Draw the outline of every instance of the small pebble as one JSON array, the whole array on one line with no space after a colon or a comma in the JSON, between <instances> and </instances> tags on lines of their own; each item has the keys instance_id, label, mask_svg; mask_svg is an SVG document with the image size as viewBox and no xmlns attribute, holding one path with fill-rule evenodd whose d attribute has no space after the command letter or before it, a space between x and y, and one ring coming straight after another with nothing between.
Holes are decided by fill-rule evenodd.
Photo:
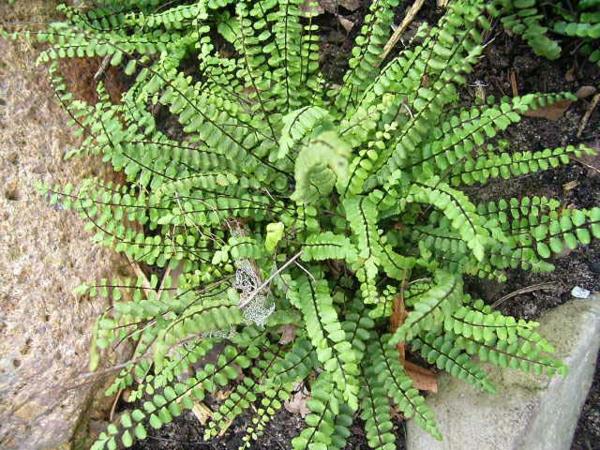
<instances>
[{"instance_id":1,"label":"small pebble","mask_svg":"<svg viewBox=\"0 0 600 450\"><path fill-rule=\"evenodd\" d=\"M589 298L589 297L591 293L589 290L577 286L571 291L571 295L576 298L585 299Z\"/></svg>"},{"instance_id":2,"label":"small pebble","mask_svg":"<svg viewBox=\"0 0 600 450\"><path fill-rule=\"evenodd\" d=\"M590 270L595 273L600 273L600 261L596 261L588 264Z\"/></svg>"}]
</instances>

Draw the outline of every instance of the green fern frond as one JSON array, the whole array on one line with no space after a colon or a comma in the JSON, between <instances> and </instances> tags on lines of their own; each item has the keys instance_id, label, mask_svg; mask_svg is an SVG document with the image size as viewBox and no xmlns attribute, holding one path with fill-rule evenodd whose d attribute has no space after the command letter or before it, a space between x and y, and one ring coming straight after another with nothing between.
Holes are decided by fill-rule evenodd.
<instances>
[{"instance_id":1,"label":"green fern frond","mask_svg":"<svg viewBox=\"0 0 600 450\"><path fill-rule=\"evenodd\" d=\"M436 328L440 326L442 318L449 315L459 307L460 298L462 294L462 286L460 281L450 274L438 272L437 284L413 301L413 305L414 310L409 313L405 321L396 331L390 340L390 344L397 344L400 342L407 342L417 335L425 331L436 331Z\"/></svg>"},{"instance_id":2,"label":"green fern frond","mask_svg":"<svg viewBox=\"0 0 600 450\"><path fill-rule=\"evenodd\" d=\"M393 427L391 419L391 405L385 387L380 381L374 367L371 366L363 370L364 375L361 379L362 400L361 411L361 417L365 422L365 430L367 441L371 449L392 450L396 449L395 441L396 439L392 431Z\"/></svg>"},{"instance_id":3,"label":"green fern frond","mask_svg":"<svg viewBox=\"0 0 600 450\"><path fill-rule=\"evenodd\" d=\"M495 389L494 385L488 380L486 372L470 360L471 356L467 353L455 345L454 341L445 335L438 336L434 333L431 333L415 337L411 342L411 348L420 353L429 363L459 379L463 380L470 384L474 385L485 391L493 393Z\"/></svg>"},{"instance_id":4,"label":"green fern frond","mask_svg":"<svg viewBox=\"0 0 600 450\"><path fill-rule=\"evenodd\" d=\"M598 51L592 39L599 21L593 0L576 1L573 11L543 25L538 1L453 0L436 24L422 24L405 47L387 57L384 52L399 1L374 0L358 35L343 82L337 87L320 70L320 35L316 0L199 0L173 3L156 0L98 0L95 7L60 7L65 18L39 33L24 33L22 37L46 43L39 60L47 63L54 92L81 137L81 145L67 156L97 156L119 173L120 184L93 177L77 186L38 187L57 209L71 209L84 218L95 242L118 250L151 271L150 277L104 279L82 285L77 294L109 299L111 306L99 316L93 331L91 367L99 367L101 352L133 342L133 358L120 369L108 391L111 396L125 389L136 406L123 414L100 435L94 449L129 447L218 390L229 392L205 430L206 438L216 437L245 412L253 411L240 447L249 449L298 386L309 387L307 426L291 443L295 449L341 449L345 446L355 412L364 420L368 444L373 448L394 449L391 419L392 404L436 438L441 437L432 414L404 368L396 344L405 343L429 364L488 392L494 388L475 361L552 374L566 370L534 323L506 316L464 293L468 275L503 281L509 269L551 271L550 258L600 237L600 208L572 209L551 198L522 196L478 204L462 190L465 186L512 178L564 165L593 150L576 142L557 149L508 152L509 143L499 136L533 110L576 99L571 93L535 93L466 105L459 95L487 46L491 20L498 20L551 57L557 53L548 31L583 38L581 49L593 58ZM91 104L77 98L63 77L61 59L98 57L124 80L121 93L99 80ZM409 315L396 328L401 301Z\"/></svg>"},{"instance_id":5,"label":"green fern frond","mask_svg":"<svg viewBox=\"0 0 600 450\"><path fill-rule=\"evenodd\" d=\"M351 345L346 339L345 333L341 326L330 295L327 283L323 280L315 282L308 278L303 277L295 281L297 290L291 290L288 294L292 303L302 311L307 332L315 349L318 358L323 367L333 378L337 387L343 398L353 410L357 410L358 380L357 382L358 369L355 355Z\"/></svg>"},{"instance_id":6,"label":"green fern frond","mask_svg":"<svg viewBox=\"0 0 600 450\"><path fill-rule=\"evenodd\" d=\"M435 438L441 441L442 437L437 428L433 414L426 404L425 400L413 386L412 382L400 362L398 351L392 343L388 334L375 339L369 348L370 362L378 375L377 380L386 390L387 394L406 417L415 419L416 423Z\"/></svg>"},{"instance_id":7,"label":"green fern frond","mask_svg":"<svg viewBox=\"0 0 600 450\"><path fill-rule=\"evenodd\" d=\"M349 428L352 422L352 415L353 409L349 408L341 399L340 393L333 388L336 382L331 379L331 373L323 372L311 386L311 399L306 403L311 412L304 418L307 426L300 434L291 441L293 450L310 449L344 449L346 439L350 434Z\"/></svg>"}]
</instances>

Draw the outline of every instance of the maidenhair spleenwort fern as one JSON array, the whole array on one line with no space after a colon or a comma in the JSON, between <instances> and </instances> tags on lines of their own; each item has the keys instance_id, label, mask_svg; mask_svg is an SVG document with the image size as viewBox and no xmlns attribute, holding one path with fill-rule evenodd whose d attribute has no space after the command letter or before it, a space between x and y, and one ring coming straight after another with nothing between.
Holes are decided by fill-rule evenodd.
<instances>
[{"instance_id":1,"label":"maidenhair spleenwort fern","mask_svg":"<svg viewBox=\"0 0 600 450\"><path fill-rule=\"evenodd\" d=\"M342 449L356 415L363 419L371 448L394 449L391 419L394 408L441 440L434 416L405 369L398 348L399 343L438 368L486 392L495 390L480 363L550 374L566 372L562 363L552 358L553 347L536 332L536 323L506 316L465 293L463 279L467 275L503 280L506 268L550 272L552 255L600 237L600 209L573 210L550 198L526 197L475 204L460 189L465 186L532 173L570 163L570 157L592 152L584 146L505 153L495 137L530 111L574 96L564 93L493 99L480 106L459 106L459 91L482 54L484 35L497 11L484 0L454 1L436 26L423 25L409 46L388 62L380 60L398 0L375 0L360 32L342 86L330 85L319 72L319 33L314 21L314 4L300 0L161 2L159 0L103 1L89 12L62 6L66 19L36 37L51 44L39 59L48 64L57 96L86 136L76 155L99 155L128 181L121 185L93 178L76 187L44 187L53 202L79 212L89 223L96 242L116 248L134 261L169 270L162 283L153 275L148 286L140 279L103 280L80 287L80 294L112 298L112 306L98 319L94 334L93 352L134 340L136 351L107 393L127 392L135 406L100 435L93 449L128 447L218 390L229 394L206 426L206 439L221 434L238 415L251 415L243 447L250 447L301 381L311 390L305 429L292 442L294 449ZM98 102L92 106L72 97L60 75L59 58L101 57L124 70L131 84L118 103L112 103L101 81L98 85ZM397 329L390 328L390 316L402 301L409 314Z\"/></svg>"},{"instance_id":2,"label":"maidenhair spleenwort fern","mask_svg":"<svg viewBox=\"0 0 600 450\"><path fill-rule=\"evenodd\" d=\"M503 12L502 24L509 30L523 37L532 48L536 54L553 60L560 56L561 48L557 39L561 37L572 37L581 39L581 44L577 46L578 51L587 57L593 63L600 64L600 48L598 44L600 37L600 0L582 0L546 2L542 0L496 0L497 4Z\"/></svg>"}]
</instances>

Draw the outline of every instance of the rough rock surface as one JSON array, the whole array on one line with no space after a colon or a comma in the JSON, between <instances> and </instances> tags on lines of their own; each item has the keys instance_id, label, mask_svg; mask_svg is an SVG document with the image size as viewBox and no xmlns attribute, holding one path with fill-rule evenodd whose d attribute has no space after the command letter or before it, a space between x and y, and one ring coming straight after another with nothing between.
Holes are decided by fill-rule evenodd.
<instances>
[{"instance_id":1,"label":"rough rock surface","mask_svg":"<svg viewBox=\"0 0 600 450\"><path fill-rule=\"evenodd\" d=\"M81 177L93 174L100 165L87 162L66 163L61 159L67 147L73 144L69 130L65 125L67 118L53 100L51 90L45 81L44 68L34 68L35 51L22 45L16 45L0 39L0 204L0 449L32 449L69 448L69 442L84 410L90 401L94 385L89 379L81 376L87 369L90 328L95 316L105 305L98 301L78 300L71 291L82 282L96 279L125 270L123 261L116 259L113 252L93 246L77 215L49 207L47 201L37 194L33 184L38 180L52 183L77 182ZM25 2L33 20L35 7L46 8L45 0ZM0 5L0 19L6 18L5 6Z\"/></svg>"},{"instance_id":2,"label":"rough rock surface","mask_svg":"<svg viewBox=\"0 0 600 450\"><path fill-rule=\"evenodd\" d=\"M600 340L600 297L594 297L589 300L575 300L560 306L541 317L540 331L556 346L559 357L563 358L570 370L566 378L555 377L550 379L544 376L539 377L508 369L502 371L493 369L490 376L499 388L495 396L479 392L465 383L444 375L440 380L439 394L430 396L428 400L436 415L444 441L439 443L422 431L411 420L408 424L407 449L412 450L566 450L570 448L578 417L592 381Z\"/></svg>"}]
</instances>

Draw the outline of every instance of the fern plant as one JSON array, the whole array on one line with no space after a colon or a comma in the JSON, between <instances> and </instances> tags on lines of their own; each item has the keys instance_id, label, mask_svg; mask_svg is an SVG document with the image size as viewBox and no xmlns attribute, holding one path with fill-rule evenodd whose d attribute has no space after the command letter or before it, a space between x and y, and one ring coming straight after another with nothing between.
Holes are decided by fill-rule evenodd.
<instances>
[{"instance_id":1,"label":"fern plant","mask_svg":"<svg viewBox=\"0 0 600 450\"><path fill-rule=\"evenodd\" d=\"M597 44L600 37L600 0L579 0L572 2L545 2L538 0L497 0L498 6L505 12L502 21L503 25L512 32L522 36L536 53L549 59L556 59L560 56L561 48L556 38L551 37L552 33L559 37L573 37L580 38L582 43L578 50L596 64L600 64L600 49Z\"/></svg>"},{"instance_id":2,"label":"fern plant","mask_svg":"<svg viewBox=\"0 0 600 450\"><path fill-rule=\"evenodd\" d=\"M551 256L600 237L600 209L570 210L552 198L526 197L477 204L459 190L464 186L533 173L570 163L571 157L592 152L583 145L544 150L501 152L497 136L529 111L573 96L569 92L487 100L487 104L460 106L459 91L482 54L485 33L498 11L483 0L454 1L436 26L423 25L409 46L388 62L381 60L398 0L375 0L369 8L341 87L330 83L319 73L319 37L314 2L291 0L164 2L157 0L104 1L87 12L63 5L64 20L36 37L51 44L39 59L48 64L56 94L84 135L83 144L70 155L99 155L128 181L121 185L93 177L79 186L41 187L53 202L81 213L95 233L94 241L126 254L131 260L162 269L163 277L103 280L81 286L79 294L111 298L111 307L98 319L93 338L93 367L98 364L99 352L129 340L136 342L133 357L119 373L107 395L127 390L134 406L100 435L93 449L128 447L219 390L226 396L205 429L206 439L222 434L237 416L251 414L242 448L251 447L300 382L311 389L305 428L292 442L294 449L342 449L357 413L363 419L369 446L382 449L395 448L391 419L394 408L441 440L434 416L403 365L400 344L436 367L487 392L495 391L481 363L547 374L565 373L565 366L552 357L553 347L536 332L537 323L505 316L464 291L464 276L505 280L505 269L552 271ZM131 86L115 104L99 81L96 105L74 99L60 74L59 59L98 56L123 69ZM403 323L397 319L401 306L409 311Z\"/></svg>"}]
</instances>

